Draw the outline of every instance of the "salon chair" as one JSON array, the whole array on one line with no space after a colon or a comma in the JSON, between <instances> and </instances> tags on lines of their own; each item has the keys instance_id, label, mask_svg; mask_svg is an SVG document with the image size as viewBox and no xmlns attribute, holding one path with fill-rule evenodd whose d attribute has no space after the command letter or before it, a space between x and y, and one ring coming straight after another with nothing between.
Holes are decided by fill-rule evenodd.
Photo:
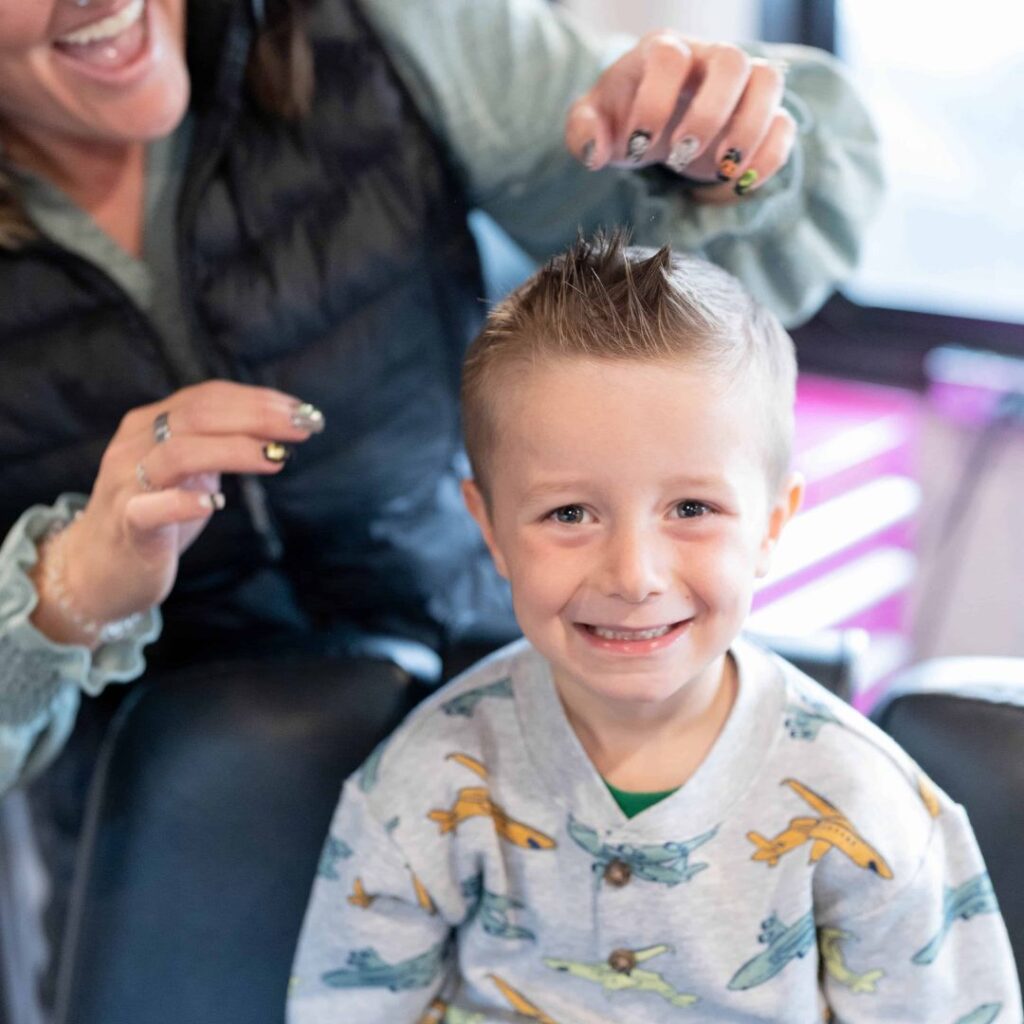
<instances>
[{"instance_id":1,"label":"salon chair","mask_svg":"<svg viewBox=\"0 0 1024 1024\"><path fill-rule=\"evenodd\" d=\"M948 657L923 662L898 676L870 717L890 735L922 766L935 783L966 808L990 875L1013 945L1019 975L1024 979L1024 658Z\"/></svg>"}]
</instances>

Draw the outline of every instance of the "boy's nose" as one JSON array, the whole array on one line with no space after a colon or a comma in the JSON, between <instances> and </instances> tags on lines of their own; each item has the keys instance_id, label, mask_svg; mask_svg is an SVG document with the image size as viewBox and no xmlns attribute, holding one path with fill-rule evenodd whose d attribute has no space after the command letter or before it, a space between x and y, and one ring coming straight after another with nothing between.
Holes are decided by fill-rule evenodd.
<instances>
[{"instance_id":1,"label":"boy's nose","mask_svg":"<svg viewBox=\"0 0 1024 1024\"><path fill-rule=\"evenodd\" d=\"M623 531L609 540L604 559L602 589L607 596L616 597L631 603L639 603L665 591L665 566L664 555L656 538L651 538L638 531Z\"/></svg>"}]
</instances>

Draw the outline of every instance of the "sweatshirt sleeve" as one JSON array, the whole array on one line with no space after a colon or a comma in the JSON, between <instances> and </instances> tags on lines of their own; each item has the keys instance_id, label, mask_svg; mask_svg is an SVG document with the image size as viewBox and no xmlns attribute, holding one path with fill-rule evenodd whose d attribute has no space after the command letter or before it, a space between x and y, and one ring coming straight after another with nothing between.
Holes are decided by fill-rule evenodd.
<instances>
[{"instance_id":1,"label":"sweatshirt sleeve","mask_svg":"<svg viewBox=\"0 0 1024 1024\"><path fill-rule=\"evenodd\" d=\"M357 780L347 782L329 831L313 887L295 959L289 992L287 1024L380 1024L417 1024L429 1011L442 1005L439 998L453 965L450 928L391 836L388 825L377 820Z\"/></svg>"},{"instance_id":2,"label":"sweatshirt sleeve","mask_svg":"<svg viewBox=\"0 0 1024 1024\"><path fill-rule=\"evenodd\" d=\"M827 1002L837 1021L888 1024L981 1024L1018 1024L1022 1020L1021 997L1012 950L987 871L963 808L944 799L917 870L902 888L863 914L818 921L818 937Z\"/></svg>"},{"instance_id":3,"label":"sweatshirt sleeve","mask_svg":"<svg viewBox=\"0 0 1024 1024\"><path fill-rule=\"evenodd\" d=\"M425 0L361 0L364 8L429 125L445 145L472 202L490 214L532 257L544 258L571 242L579 228L588 233L600 226L631 225L637 244L672 246L704 254L739 277L750 291L791 325L809 318L856 264L865 227L878 205L882 189L878 141L868 115L837 61L822 52L799 46L751 45L751 55L777 58L788 62L786 105L799 127L792 157L775 178L737 203L726 205L696 204L678 178L665 169L586 171L564 146L563 129L569 106L632 41L597 37L562 9L543 0L446 0L443 18Z\"/></svg>"},{"instance_id":4,"label":"sweatshirt sleeve","mask_svg":"<svg viewBox=\"0 0 1024 1024\"><path fill-rule=\"evenodd\" d=\"M144 615L128 636L90 651L83 646L57 644L38 631L29 619L39 599L29 573L38 559L37 544L54 522L67 521L87 500L80 495L62 495L53 507L35 506L26 511L17 521L0 547L0 794L35 775L58 755L73 727L82 692L95 696L109 683L133 680L144 671L143 646L156 638L160 630L160 616L156 608Z\"/></svg>"}]
</instances>

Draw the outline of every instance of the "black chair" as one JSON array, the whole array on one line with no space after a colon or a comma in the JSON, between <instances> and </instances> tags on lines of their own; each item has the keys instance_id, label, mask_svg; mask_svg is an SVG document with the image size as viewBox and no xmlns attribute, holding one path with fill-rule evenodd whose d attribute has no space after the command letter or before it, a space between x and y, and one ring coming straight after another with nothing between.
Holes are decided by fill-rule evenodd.
<instances>
[{"instance_id":1,"label":"black chair","mask_svg":"<svg viewBox=\"0 0 1024 1024\"><path fill-rule=\"evenodd\" d=\"M290 966L309 889L342 779L352 772L412 706L419 686L389 662L312 659L230 662L170 674L140 685L122 705L107 737L92 784L61 961L56 1024L278 1024L282 1019Z\"/></svg>"},{"instance_id":2,"label":"black chair","mask_svg":"<svg viewBox=\"0 0 1024 1024\"><path fill-rule=\"evenodd\" d=\"M921 663L900 676L871 717L909 753L942 789L966 808L985 860L1013 945L1019 974L1024 978L1024 658L940 658Z\"/></svg>"}]
</instances>

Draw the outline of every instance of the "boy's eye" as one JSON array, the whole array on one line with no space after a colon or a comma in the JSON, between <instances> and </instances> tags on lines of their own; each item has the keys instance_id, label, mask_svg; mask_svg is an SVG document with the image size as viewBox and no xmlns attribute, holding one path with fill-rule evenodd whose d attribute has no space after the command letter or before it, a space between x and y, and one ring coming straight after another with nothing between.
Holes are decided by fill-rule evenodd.
<instances>
[{"instance_id":1,"label":"boy's eye","mask_svg":"<svg viewBox=\"0 0 1024 1024\"><path fill-rule=\"evenodd\" d=\"M582 523L584 521L586 513L582 506L576 505L568 505L559 508L550 513L550 517L556 521L563 524L574 525Z\"/></svg>"},{"instance_id":2,"label":"boy's eye","mask_svg":"<svg viewBox=\"0 0 1024 1024\"><path fill-rule=\"evenodd\" d=\"M708 514L711 510L707 505L702 502L695 500L690 499L679 502L675 507L675 511L679 518L696 518Z\"/></svg>"}]
</instances>

